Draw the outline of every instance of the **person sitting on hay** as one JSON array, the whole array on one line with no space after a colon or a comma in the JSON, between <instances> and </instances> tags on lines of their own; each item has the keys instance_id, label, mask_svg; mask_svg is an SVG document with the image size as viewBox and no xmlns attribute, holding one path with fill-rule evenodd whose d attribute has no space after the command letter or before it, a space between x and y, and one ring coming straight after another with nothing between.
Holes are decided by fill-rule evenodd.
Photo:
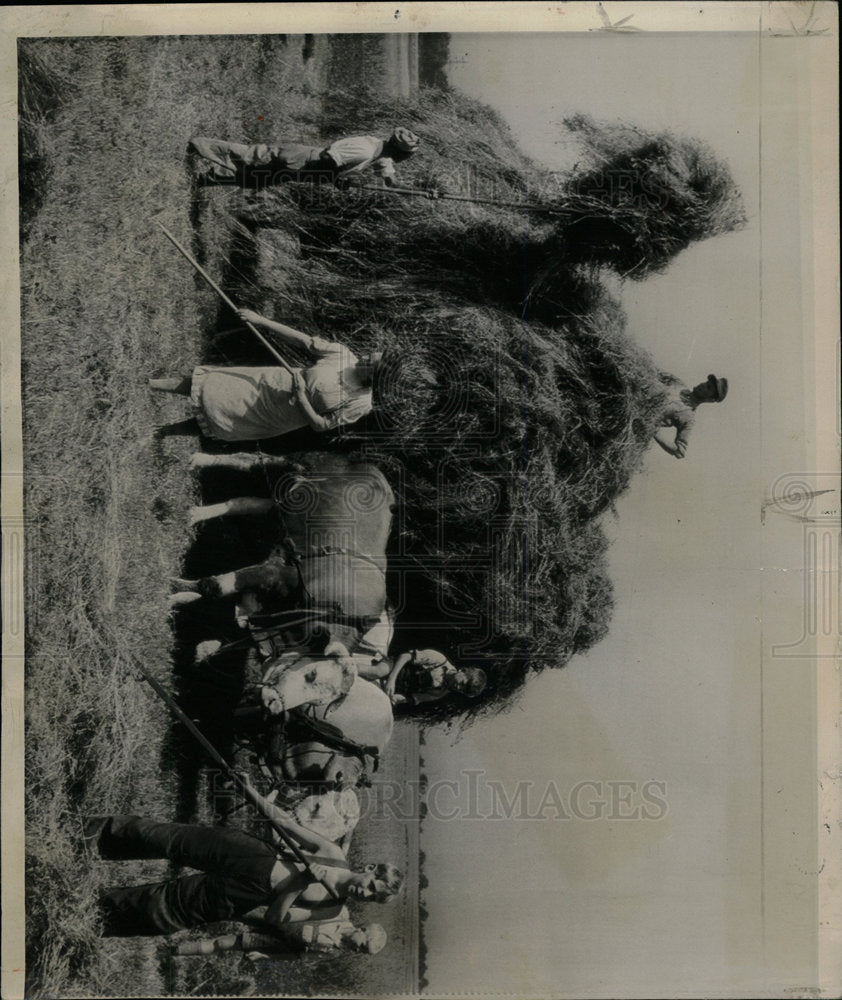
<instances>
[{"instance_id":1,"label":"person sitting on hay","mask_svg":"<svg viewBox=\"0 0 842 1000\"><path fill-rule=\"evenodd\" d=\"M412 707L440 700L454 693L474 699L483 693L487 685L487 676L481 668L457 668L441 653L435 650L413 650L400 654L394 662L383 656L364 657L359 652L353 655L359 675L380 682L394 705L405 704Z\"/></svg>"},{"instance_id":2,"label":"person sitting on hay","mask_svg":"<svg viewBox=\"0 0 842 1000\"><path fill-rule=\"evenodd\" d=\"M473 698L482 694L488 684L484 670L477 668L456 669L443 653L433 650L414 650L402 653L394 661L388 654L394 636L395 624L394 608L388 606L378 623L359 640L351 650L351 657L360 676L381 684L394 705L405 704L412 706L441 700L454 692Z\"/></svg>"},{"instance_id":3,"label":"person sitting on hay","mask_svg":"<svg viewBox=\"0 0 842 1000\"><path fill-rule=\"evenodd\" d=\"M196 418L161 427L157 437L201 432L209 437L227 441L244 441L270 438L309 426L319 432L329 431L358 420L373 409L372 387L383 363L383 354L375 351L360 360L344 345L308 335L246 309L238 309L241 321L270 329L290 344L309 352L317 360L310 367L290 371L279 366L265 367L200 366L194 369L192 377L149 379L150 389L190 396Z\"/></svg>"},{"instance_id":4,"label":"person sitting on hay","mask_svg":"<svg viewBox=\"0 0 842 1000\"><path fill-rule=\"evenodd\" d=\"M102 892L100 900L104 936L164 935L222 920L256 920L274 930L293 920L337 919L346 900L388 902L402 889L403 875L392 863L369 864L360 872L351 871L339 846L287 818L282 819L283 830L300 848L309 865L305 869L291 852L239 831L195 824L161 822L127 814L88 818L84 832L86 844L95 847L101 857L109 860L162 859L203 872L145 885L115 888ZM335 898L330 900L327 885Z\"/></svg>"},{"instance_id":5,"label":"person sitting on hay","mask_svg":"<svg viewBox=\"0 0 842 1000\"><path fill-rule=\"evenodd\" d=\"M199 183L208 185L235 184L244 187L264 188L291 180L334 183L369 167L388 187L396 184L395 164L407 159L417 151L420 143L419 137L406 127L397 127L387 140L368 135L342 138L325 147L286 142L271 146L260 144L249 145L198 136L188 142L188 156L201 158L208 165L207 170L198 177Z\"/></svg>"},{"instance_id":6,"label":"person sitting on hay","mask_svg":"<svg viewBox=\"0 0 842 1000\"><path fill-rule=\"evenodd\" d=\"M695 410L702 403L720 402L725 399L728 389L727 379L710 374L707 380L690 389L683 383L672 376L664 376L664 381L669 387L669 397L662 414L660 428L674 427L676 432L672 443L663 436L660 429L655 434L654 439L665 451L679 459L685 458L689 436L695 421Z\"/></svg>"}]
</instances>

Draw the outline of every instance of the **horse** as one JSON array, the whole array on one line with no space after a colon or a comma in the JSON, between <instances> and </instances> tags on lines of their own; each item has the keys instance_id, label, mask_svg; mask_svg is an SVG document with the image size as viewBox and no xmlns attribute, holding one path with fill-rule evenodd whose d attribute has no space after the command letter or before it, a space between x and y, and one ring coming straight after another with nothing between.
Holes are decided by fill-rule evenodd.
<instances>
[{"instance_id":1,"label":"horse","mask_svg":"<svg viewBox=\"0 0 842 1000\"><path fill-rule=\"evenodd\" d=\"M323 787L352 787L367 776L391 737L393 722L391 701L378 686L354 675L351 684L343 660L348 648L386 614L386 546L391 527L394 494L378 468L331 453L270 457L247 454L198 454L191 459L191 469L219 468L242 472L264 471L269 481L271 497L240 497L216 504L191 508L190 523L196 525L218 516L278 513L286 549L257 565L198 580L177 580L171 606L178 607L204 598L236 594L249 611L250 639L260 655L269 656L259 688L259 704L239 711L240 723L251 722L254 741L265 744L265 757L276 778L287 782L316 784ZM283 608L280 614L258 616L257 610L274 600ZM312 657L313 641L328 640L323 653ZM290 617L293 608L302 613Z\"/></svg>"},{"instance_id":2,"label":"horse","mask_svg":"<svg viewBox=\"0 0 842 1000\"><path fill-rule=\"evenodd\" d=\"M267 665L260 687L262 704L269 714L276 715L304 706L326 706L334 703L346 696L356 681L356 670L345 646L335 641L330 641L322 654L315 654L295 648L286 651L271 660Z\"/></svg>"},{"instance_id":3,"label":"horse","mask_svg":"<svg viewBox=\"0 0 842 1000\"><path fill-rule=\"evenodd\" d=\"M379 760L391 737L393 729L393 714L391 701L379 686L358 676L347 695L338 702L324 706L311 706L306 710L296 710L287 714L281 734L270 732L266 760L274 775L288 783L309 784L340 789L366 783L370 770L377 771Z\"/></svg>"},{"instance_id":4,"label":"horse","mask_svg":"<svg viewBox=\"0 0 842 1000\"><path fill-rule=\"evenodd\" d=\"M364 631L383 615L386 605L386 546L391 528L395 497L383 474L372 464L356 463L336 453L314 453L301 457L263 457L252 454L198 454L192 456L191 469L224 468L248 473L262 468L270 479L271 497L243 497L190 509L191 526L219 516L278 513L284 538L284 551L275 553L262 563L198 580L176 579L170 607L176 608L206 598L258 595L265 607L266 598L277 600L281 607L328 609L338 620Z\"/></svg>"},{"instance_id":5,"label":"horse","mask_svg":"<svg viewBox=\"0 0 842 1000\"><path fill-rule=\"evenodd\" d=\"M262 754L274 777L286 783L341 789L365 783L369 768L376 771L380 757L392 735L393 718L391 701L378 685L355 675L348 685L347 652L338 642L331 641L323 654L315 656L297 649L290 650L270 662L259 685L262 710L240 709L240 718L258 715L258 731L252 735L253 743L262 744Z\"/></svg>"}]
</instances>

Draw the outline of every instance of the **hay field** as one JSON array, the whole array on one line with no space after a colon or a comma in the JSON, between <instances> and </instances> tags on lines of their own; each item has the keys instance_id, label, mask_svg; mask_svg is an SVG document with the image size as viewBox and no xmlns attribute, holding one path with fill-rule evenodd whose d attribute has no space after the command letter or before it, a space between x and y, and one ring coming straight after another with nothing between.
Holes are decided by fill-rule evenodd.
<instances>
[{"instance_id":1,"label":"hay field","mask_svg":"<svg viewBox=\"0 0 842 1000\"><path fill-rule=\"evenodd\" d=\"M327 38L77 39L20 43L22 248L23 384L28 578L26 708L28 942L27 975L29 996L154 995L164 992L244 992L253 987L253 974L217 959L213 971L172 967L161 943L99 940L93 906L100 886L160 878L163 866L147 863L102 864L81 855L82 817L112 810L188 819L209 813L200 789L189 802L178 778L180 742L160 704L133 667L140 661L169 684L174 637L165 611L169 577L178 574L189 538L185 511L196 498L185 464L195 440L154 440L154 428L179 414L149 396L145 379L191 368L200 359L216 316L217 303L149 222L154 212L186 245L192 245L190 190L183 160L186 138L198 131L266 136L288 129L315 136L319 101L331 60Z\"/></svg>"}]
</instances>

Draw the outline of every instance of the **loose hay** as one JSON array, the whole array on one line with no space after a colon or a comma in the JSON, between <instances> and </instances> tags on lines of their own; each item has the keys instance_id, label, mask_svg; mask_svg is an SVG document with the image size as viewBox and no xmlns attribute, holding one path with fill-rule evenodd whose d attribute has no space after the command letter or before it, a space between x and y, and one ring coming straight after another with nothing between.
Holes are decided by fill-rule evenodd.
<instances>
[{"instance_id":1,"label":"loose hay","mask_svg":"<svg viewBox=\"0 0 842 1000\"><path fill-rule=\"evenodd\" d=\"M530 671L563 664L606 634L612 601L605 557L607 542L596 520L628 486L659 422L666 392L652 361L625 334L625 315L588 265L605 264L643 276L692 240L733 228L739 222L738 196L726 171L698 144L634 133L620 152L617 137L593 125L588 133L595 148L603 141L603 168L635 173L637 186L659 191L672 214L641 216L633 198L613 204L593 194L594 170L569 179L556 206L564 218L461 203L406 199L375 191L292 184L260 192L228 194L222 210L238 249L238 265L228 272L235 299L305 330L349 343L358 353L378 348L400 358L388 404L331 440L331 445L377 461L388 474L402 505L401 534L395 546L415 567L400 629L408 645L439 643L456 661L484 666L491 678L483 703L499 710ZM426 92L414 104L379 103L373 96L334 95L323 122L324 136L386 130L400 120L423 136L424 153L401 165L401 182L414 187L432 186L534 203L549 190L544 176L516 147L507 128L493 113L457 95ZM597 207L613 228L633 227L627 248L584 242L584 219L594 219ZM421 711L439 716L478 709L476 704L452 699ZM441 627L414 635L412 622L431 616ZM470 172L453 150L470 152ZM569 126L585 133L587 119Z\"/></svg>"},{"instance_id":2,"label":"loose hay","mask_svg":"<svg viewBox=\"0 0 842 1000\"><path fill-rule=\"evenodd\" d=\"M707 145L696 139L680 138L668 132L652 134L630 126L599 124L585 115L565 119L565 124L580 140L590 169L571 175L559 199L567 214L559 233L559 249L569 260L607 265L623 276L639 280L664 269L674 257L692 243L743 228L747 220L741 196L729 170Z\"/></svg>"}]
</instances>

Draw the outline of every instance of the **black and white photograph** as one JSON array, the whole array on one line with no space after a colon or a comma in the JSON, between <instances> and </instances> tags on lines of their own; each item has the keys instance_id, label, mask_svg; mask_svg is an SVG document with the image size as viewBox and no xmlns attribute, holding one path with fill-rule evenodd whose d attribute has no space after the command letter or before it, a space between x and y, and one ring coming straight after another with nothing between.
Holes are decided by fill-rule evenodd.
<instances>
[{"instance_id":1,"label":"black and white photograph","mask_svg":"<svg viewBox=\"0 0 842 1000\"><path fill-rule=\"evenodd\" d=\"M839 657L838 12L832 2L205 4L4 8L2 440L3 616L3 998L148 997L838 997L842 988L842 837Z\"/></svg>"}]
</instances>

